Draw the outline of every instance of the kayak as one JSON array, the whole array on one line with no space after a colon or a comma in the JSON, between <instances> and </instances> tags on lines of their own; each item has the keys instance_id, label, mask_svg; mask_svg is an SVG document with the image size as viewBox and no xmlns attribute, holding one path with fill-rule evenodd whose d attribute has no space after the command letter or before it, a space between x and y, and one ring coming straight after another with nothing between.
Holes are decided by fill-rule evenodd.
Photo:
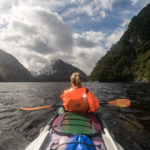
<instances>
[{"instance_id":1,"label":"kayak","mask_svg":"<svg viewBox=\"0 0 150 150\"><path fill-rule=\"evenodd\" d=\"M80 137L83 135L89 138L94 146L94 150L124 150L114 139L112 134L110 134L109 130L103 118L98 117L97 114L91 113L84 114L65 111L62 107L60 107L57 114L53 117L51 119L47 125L42 129L41 130L39 136L32 142L27 146L25 150L63 150L69 145L79 143L77 142L73 142L71 143L70 141L74 136L79 135ZM81 145L85 144L87 142L80 142Z\"/></svg>"}]
</instances>

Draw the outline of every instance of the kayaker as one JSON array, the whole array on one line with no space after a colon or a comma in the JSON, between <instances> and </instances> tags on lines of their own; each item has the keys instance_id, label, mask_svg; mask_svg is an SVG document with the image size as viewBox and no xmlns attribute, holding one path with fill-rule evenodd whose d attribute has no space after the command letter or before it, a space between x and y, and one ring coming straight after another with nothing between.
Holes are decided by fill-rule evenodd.
<instances>
[{"instance_id":1,"label":"kayaker","mask_svg":"<svg viewBox=\"0 0 150 150\"><path fill-rule=\"evenodd\" d=\"M99 107L99 103L97 99L94 95L93 93L83 86L81 81L81 77L79 73L73 73L70 78L72 87L69 89L65 90L63 94L60 96L63 101L63 105L65 109L65 110L73 112L80 112L84 113L89 112L95 112Z\"/></svg>"}]
</instances>

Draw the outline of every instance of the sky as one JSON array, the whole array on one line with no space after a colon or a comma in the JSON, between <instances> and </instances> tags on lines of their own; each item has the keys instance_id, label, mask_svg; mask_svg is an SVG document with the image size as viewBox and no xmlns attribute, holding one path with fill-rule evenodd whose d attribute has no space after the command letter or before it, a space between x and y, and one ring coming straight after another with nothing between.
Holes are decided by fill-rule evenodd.
<instances>
[{"instance_id":1,"label":"sky","mask_svg":"<svg viewBox=\"0 0 150 150\"><path fill-rule=\"evenodd\" d=\"M140 10L147 5L150 1L148 0L0 0L0 49L12 55L17 58L19 62L23 64L29 71L37 72L45 66L49 64L51 60L56 59L61 59L66 62L71 64L79 68L89 75L93 69L99 59L105 55L112 45L116 43L127 29L128 25L130 22L133 16L137 15Z\"/></svg>"}]
</instances>

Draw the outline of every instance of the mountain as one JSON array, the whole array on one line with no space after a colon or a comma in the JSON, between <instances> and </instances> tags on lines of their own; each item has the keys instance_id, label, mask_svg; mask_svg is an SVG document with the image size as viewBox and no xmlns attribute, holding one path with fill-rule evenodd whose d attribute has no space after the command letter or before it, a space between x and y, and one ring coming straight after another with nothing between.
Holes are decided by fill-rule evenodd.
<instances>
[{"instance_id":1,"label":"mountain","mask_svg":"<svg viewBox=\"0 0 150 150\"><path fill-rule=\"evenodd\" d=\"M0 51L0 82L21 82L32 81L33 79L32 75L30 73L23 65L19 63L17 59L11 55L1 50Z\"/></svg>"},{"instance_id":2,"label":"mountain","mask_svg":"<svg viewBox=\"0 0 150 150\"><path fill-rule=\"evenodd\" d=\"M149 3L146 7L141 10L137 16L133 17L129 25L127 30L123 35L119 41L114 45L111 48L106 55L99 60L91 73L90 77L89 77L91 81L111 82L122 81L122 82L126 81L137 82L150 82L150 5Z\"/></svg>"},{"instance_id":3,"label":"mountain","mask_svg":"<svg viewBox=\"0 0 150 150\"><path fill-rule=\"evenodd\" d=\"M42 81L47 82L45 81L54 82L59 82L70 81L70 75L74 72L79 72L81 74L82 78L83 81L87 81L87 75L82 71L76 67L73 66L65 62L60 59L56 59L58 60L52 60L50 64L38 72L36 78L40 81Z\"/></svg>"}]
</instances>

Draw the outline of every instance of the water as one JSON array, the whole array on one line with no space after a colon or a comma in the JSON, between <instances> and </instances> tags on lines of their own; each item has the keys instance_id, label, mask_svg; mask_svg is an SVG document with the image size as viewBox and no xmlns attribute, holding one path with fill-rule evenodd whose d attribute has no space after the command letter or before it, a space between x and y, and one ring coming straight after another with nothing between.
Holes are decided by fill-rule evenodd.
<instances>
[{"instance_id":1,"label":"water","mask_svg":"<svg viewBox=\"0 0 150 150\"><path fill-rule=\"evenodd\" d=\"M56 113L57 109L49 109L34 111L20 111L20 107L33 107L46 105L61 104L60 95L65 89L70 87L70 83L0 83L0 150L24 150L25 148L39 133L40 128L44 126L49 120L51 116L52 116ZM150 84L141 84L135 83L131 84L117 83L87 83L83 84L96 95L100 102L121 98L130 98L132 102L131 107L127 108L120 108L113 106L109 105L101 106L101 111L104 118L109 128L114 135L115 139L119 143L127 150L146 150L150 149L150 88Z\"/></svg>"}]
</instances>

